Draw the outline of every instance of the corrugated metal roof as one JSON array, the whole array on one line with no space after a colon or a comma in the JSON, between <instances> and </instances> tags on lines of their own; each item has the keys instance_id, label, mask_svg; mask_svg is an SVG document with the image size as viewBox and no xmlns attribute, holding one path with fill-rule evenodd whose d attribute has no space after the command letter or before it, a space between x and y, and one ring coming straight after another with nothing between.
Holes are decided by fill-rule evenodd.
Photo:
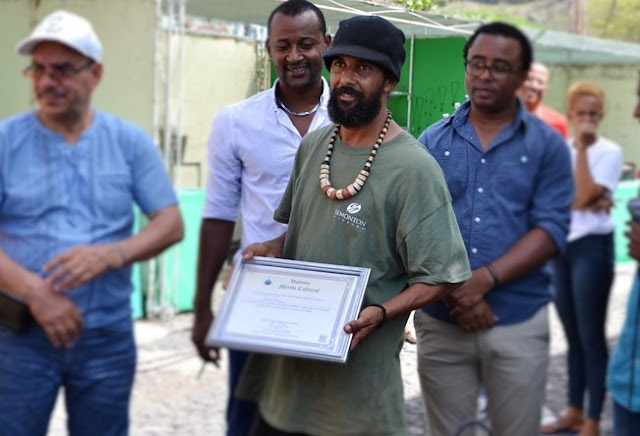
<instances>
[{"instance_id":1,"label":"corrugated metal roof","mask_svg":"<svg viewBox=\"0 0 640 436\"><path fill-rule=\"evenodd\" d=\"M334 34L340 21L356 14L373 14L383 16L391 21L408 35L413 35L418 38L469 35L481 23L434 14L410 11L399 6L391 6L365 0L312 0L324 13L329 32ZM586 37L555 31L523 28L534 44L535 56L537 60L551 64L640 63L640 44L630 43ZM187 5L187 14L248 23L265 24L270 13L282 0L188 0Z\"/></svg>"}]
</instances>

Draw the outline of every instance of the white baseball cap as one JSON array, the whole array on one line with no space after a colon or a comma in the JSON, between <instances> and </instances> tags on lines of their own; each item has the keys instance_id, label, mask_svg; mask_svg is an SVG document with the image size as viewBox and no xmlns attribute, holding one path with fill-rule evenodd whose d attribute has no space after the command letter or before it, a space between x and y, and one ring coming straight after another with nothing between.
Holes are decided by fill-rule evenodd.
<instances>
[{"instance_id":1,"label":"white baseball cap","mask_svg":"<svg viewBox=\"0 0 640 436\"><path fill-rule=\"evenodd\" d=\"M37 44L47 41L56 42L67 46L77 51L87 57L97 62L101 62L103 51L102 45L94 30L90 22L81 16L62 10L58 10L45 17L35 28L29 37L22 41L17 48L18 53L29 56Z\"/></svg>"}]
</instances>

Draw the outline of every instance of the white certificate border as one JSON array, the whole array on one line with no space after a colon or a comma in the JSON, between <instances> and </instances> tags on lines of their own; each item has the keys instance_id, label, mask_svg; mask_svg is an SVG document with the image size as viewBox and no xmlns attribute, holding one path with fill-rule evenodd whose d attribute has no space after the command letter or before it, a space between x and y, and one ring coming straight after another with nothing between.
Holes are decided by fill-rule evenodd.
<instances>
[{"instance_id":1,"label":"white certificate border","mask_svg":"<svg viewBox=\"0 0 640 436\"><path fill-rule=\"evenodd\" d=\"M344 332L343 327L346 322L357 318L364 296L370 272L369 268L261 257L256 257L248 261L242 260L236 264L228 287L224 295L220 308L208 333L206 343L211 346L222 347L246 351L287 356L342 363L346 363L352 335ZM306 275L345 282L338 315L331 326L331 337L327 343L321 343L273 338L229 332L227 328L232 314L235 301L243 290L238 286L242 281L242 276L249 271L262 271L266 273L273 271L280 275L287 274L284 270L291 269L291 276L302 277Z\"/></svg>"}]
</instances>

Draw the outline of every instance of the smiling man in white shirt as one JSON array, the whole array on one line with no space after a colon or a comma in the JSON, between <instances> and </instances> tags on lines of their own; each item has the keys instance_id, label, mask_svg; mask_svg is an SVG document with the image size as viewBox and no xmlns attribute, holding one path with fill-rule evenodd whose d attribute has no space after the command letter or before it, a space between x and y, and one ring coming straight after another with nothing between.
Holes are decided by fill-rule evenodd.
<instances>
[{"instance_id":1,"label":"smiling man in white shirt","mask_svg":"<svg viewBox=\"0 0 640 436\"><path fill-rule=\"evenodd\" d=\"M240 212L242 219L241 249L252 243L274 238L284 232L287 226L273 221L273 215L286 187L300 141L306 133L329 123L327 108L329 93L328 85L321 75L323 64L323 54L331 42L322 13L316 6L306 0L290 0L279 5L271 14L268 21L268 37L266 48L279 77L273 87L222 110L215 118L209 140L209 176L200 237L197 289L194 305L194 322L192 339L203 361L217 364L220 350L206 346L204 341L213 317L211 306L213 287L230 249L234 226ZM230 350L229 400L227 408L227 436L246 436L252 423L256 408L253 403L233 399L233 391L248 353Z\"/></svg>"}]
</instances>

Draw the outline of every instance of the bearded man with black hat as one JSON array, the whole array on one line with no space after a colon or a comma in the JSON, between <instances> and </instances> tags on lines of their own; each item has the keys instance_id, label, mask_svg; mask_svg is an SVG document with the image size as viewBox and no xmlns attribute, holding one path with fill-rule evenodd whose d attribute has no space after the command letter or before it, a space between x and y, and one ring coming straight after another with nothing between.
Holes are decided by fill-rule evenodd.
<instances>
[{"instance_id":1,"label":"bearded man with black hat","mask_svg":"<svg viewBox=\"0 0 640 436\"><path fill-rule=\"evenodd\" d=\"M385 19L374 16L357 16L341 22L331 47L323 56L329 70L331 90L329 113L334 124L310 133L302 140L285 194L274 216L276 221L288 223L288 231L280 237L264 243L250 245L244 253L245 260L255 256L281 257L306 261L360 266L372 269L362 308L357 319L346 324L343 331L353 335L350 354L346 365L287 357L254 354L250 357L236 392L238 396L259 402L260 415L253 429L253 435L301 434L310 435L406 435L399 354L403 341L405 323L411 310L430 303L456 288L469 277L469 266L444 179L436 162L416 140L396 124L386 106L390 93L397 83L405 59L404 34Z\"/></svg>"}]
</instances>

